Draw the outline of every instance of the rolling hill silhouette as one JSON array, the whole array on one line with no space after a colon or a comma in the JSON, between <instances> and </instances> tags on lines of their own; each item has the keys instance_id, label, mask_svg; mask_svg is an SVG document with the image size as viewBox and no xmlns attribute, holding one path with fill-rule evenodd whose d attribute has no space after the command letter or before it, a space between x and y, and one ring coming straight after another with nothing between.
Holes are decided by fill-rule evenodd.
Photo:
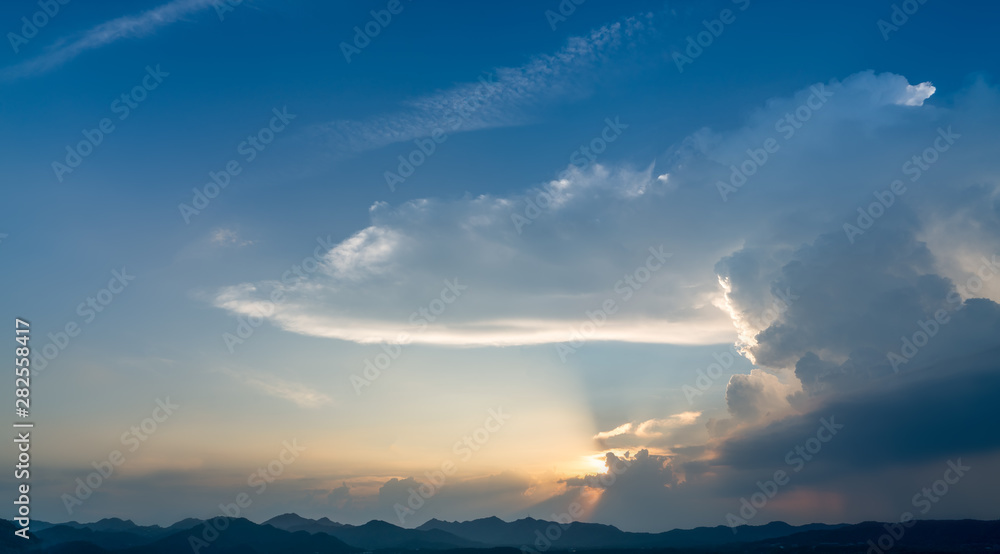
<instances>
[{"instance_id":1,"label":"rolling hill silhouette","mask_svg":"<svg viewBox=\"0 0 1000 554\"><path fill-rule=\"evenodd\" d=\"M779 521L757 526L740 526L735 534L726 526L648 533L625 532L611 525L576 522L565 524L529 518L509 522L493 517L455 523L433 519L414 529L406 529L377 519L358 526L337 523L326 518L310 519L289 512L258 524L242 518L229 519L224 532L206 534L206 521L188 518L168 527L137 525L130 521L113 518L90 523L71 522L58 524L39 522L30 542L13 536L14 523L0 519L0 551L57 554L180 554L240 554L398 552L425 550L463 552L520 553L525 546L535 552L581 550L608 552L680 553L684 552L813 553L865 552L888 530L885 523L871 522L849 525L810 524L796 527ZM1000 551L1000 521L955 520L939 521L918 521L899 538L892 541L891 552L971 552ZM220 518L212 520L219 527Z\"/></svg>"}]
</instances>

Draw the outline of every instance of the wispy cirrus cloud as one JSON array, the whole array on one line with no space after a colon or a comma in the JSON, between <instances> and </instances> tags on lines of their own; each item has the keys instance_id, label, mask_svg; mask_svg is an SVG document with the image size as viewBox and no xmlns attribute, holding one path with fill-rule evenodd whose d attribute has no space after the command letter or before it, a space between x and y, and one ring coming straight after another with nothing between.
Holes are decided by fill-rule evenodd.
<instances>
[{"instance_id":1,"label":"wispy cirrus cloud","mask_svg":"<svg viewBox=\"0 0 1000 554\"><path fill-rule=\"evenodd\" d=\"M134 38L150 35L158 29L182 20L186 17L217 5L217 0L174 0L155 8L133 15L123 16L98 25L74 37L61 39L47 48L44 53L18 64L5 68L0 74L5 80L10 80L38 75L48 72L72 60L84 52L102 47L126 38Z\"/></svg>"},{"instance_id":2,"label":"wispy cirrus cloud","mask_svg":"<svg viewBox=\"0 0 1000 554\"><path fill-rule=\"evenodd\" d=\"M220 371L238 381L267 395L277 398L290 401L302 408L316 408L327 405L332 404L332 399L327 395L317 391L301 383L287 380L276 376L257 373L243 373L224 367Z\"/></svg>"},{"instance_id":3,"label":"wispy cirrus cloud","mask_svg":"<svg viewBox=\"0 0 1000 554\"><path fill-rule=\"evenodd\" d=\"M652 16L632 17L600 27L583 36L570 37L564 47L554 53L535 56L522 66L497 68L475 82L466 83L406 102L405 109L360 120L337 120L318 126L318 134L327 136L332 147L343 153L361 152L430 135L436 131L447 133L517 125L529 122L529 108L552 100L586 96L589 88L598 78L598 70L616 51L653 31Z\"/></svg>"}]
</instances>

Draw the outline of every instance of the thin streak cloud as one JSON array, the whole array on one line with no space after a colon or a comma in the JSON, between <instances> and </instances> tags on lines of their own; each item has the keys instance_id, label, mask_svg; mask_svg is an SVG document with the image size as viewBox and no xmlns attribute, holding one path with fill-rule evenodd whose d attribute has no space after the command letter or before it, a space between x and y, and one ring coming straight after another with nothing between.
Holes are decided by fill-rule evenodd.
<instances>
[{"instance_id":1,"label":"thin streak cloud","mask_svg":"<svg viewBox=\"0 0 1000 554\"><path fill-rule=\"evenodd\" d=\"M328 395L314 390L304 384L287 380L276 376L254 373L241 373L231 369L225 368L219 371L266 395L292 402L301 408L316 408L332 404L332 400Z\"/></svg>"},{"instance_id":2,"label":"thin streak cloud","mask_svg":"<svg viewBox=\"0 0 1000 554\"><path fill-rule=\"evenodd\" d=\"M72 60L81 54L116 42L121 39L147 36L159 29L181 20L190 15L214 6L216 2L212 0L176 0L136 15L123 16L98 25L84 32L75 38L63 38L47 48L46 52L22 63L7 67L0 73L6 80L10 80L40 75L50 71Z\"/></svg>"},{"instance_id":3,"label":"thin streak cloud","mask_svg":"<svg viewBox=\"0 0 1000 554\"><path fill-rule=\"evenodd\" d=\"M361 120L339 120L318 126L319 134L327 136L332 147L341 152L356 153L431 135L436 131L448 133L520 125L530 122L529 107L557 99L586 96L601 63L623 45L630 44L653 29L651 20L632 17L596 29L584 36L570 37L565 46L553 54L537 55L522 66L497 68L476 82L466 83L409 101L406 109Z\"/></svg>"}]
</instances>

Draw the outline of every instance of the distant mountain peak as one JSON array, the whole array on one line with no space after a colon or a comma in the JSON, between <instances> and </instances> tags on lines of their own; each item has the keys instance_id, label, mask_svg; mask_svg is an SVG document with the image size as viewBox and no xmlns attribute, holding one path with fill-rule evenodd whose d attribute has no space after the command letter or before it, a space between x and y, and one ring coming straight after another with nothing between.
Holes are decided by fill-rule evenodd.
<instances>
[{"instance_id":1,"label":"distant mountain peak","mask_svg":"<svg viewBox=\"0 0 1000 554\"><path fill-rule=\"evenodd\" d=\"M287 530L292 527L311 524L315 521L292 513L286 513L274 517L263 522L264 525L269 525L281 529Z\"/></svg>"},{"instance_id":2,"label":"distant mountain peak","mask_svg":"<svg viewBox=\"0 0 1000 554\"><path fill-rule=\"evenodd\" d=\"M128 531L136 529L140 527L130 520L127 520L115 517L104 518L92 523L84 524L78 524L80 528L85 527L97 531Z\"/></svg>"},{"instance_id":3,"label":"distant mountain peak","mask_svg":"<svg viewBox=\"0 0 1000 554\"><path fill-rule=\"evenodd\" d=\"M309 519L292 512L281 514L272 518L267 521L278 520L284 520L307 521L313 521Z\"/></svg>"},{"instance_id":4,"label":"distant mountain peak","mask_svg":"<svg viewBox=\"0 0 1000 554\"><path fill-rule=\"evenodd\" d=\"M104 518L95 523L114 523L121 524L136 525L131 520L114 517Z\"/></svg>"},{"instance_id":5,"label":"distant mountain peak","mask_svg":"<svg viewBox=\"0 0 1000 554\"><path fill-rule=\"evenodd\" d=\"M372 519L359 527L372 528L400 528L397 526L392 524L385 521L376 519Z\"/></svg>"},{"instance_id":6,"label":"distant mountain peak","mask_svg":"<svg viewBox=\"0 0 1000 554\"><path fill-rule=\"evenodd\" d=\"M205 521L200 519L194 518L185 518L167 527L167 529L188 529L202 524Z\"/></svg>"}]
</instances>

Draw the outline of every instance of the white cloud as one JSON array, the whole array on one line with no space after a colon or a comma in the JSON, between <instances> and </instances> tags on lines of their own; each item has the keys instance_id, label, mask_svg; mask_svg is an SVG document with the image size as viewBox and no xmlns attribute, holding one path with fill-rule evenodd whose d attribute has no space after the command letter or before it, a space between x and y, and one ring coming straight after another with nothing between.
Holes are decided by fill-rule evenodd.
<instances>
[{"instance_id":1,"label":"white cloud","mask_svg":"<svg viewBox=\"0 0 1000 554\"><path fill-rule=\"evenodd\" d=\"M477 82L467 83L407 102L404 110L356 121L340 120L317 126L317 131L328 136L334 148L343 151L358 152L430 135L436 130L447 133L523 124L531 120L524 108L560 98L569 98L586 95L586 89L595 79L595 70L606 61L606 57L622 46L636 40L637 36L651 30L652 22L647 18L628 18L622 21L603 26L584 36L570 37L565 46L553 54L536 56L522 66L497 68Z\"/></svg>"},{"instance_id":2,"label":"white cloud","mask_svg":"<svg viewBox=\"0 0 1000 554\"><path fill-rule=\"evenodd\" d=\"M897 103L909 106L922 106L923 102L935 93L936 89L930 82L926 82L916 85L907 85L905 93Z\"/></svg>"},{"instance_id":3,"label":"white cloud","mask_svg":"<svg viewBox=\"0 0 1000 554\"><path fill-rule=\"evenodd\" d=\"M358 281L370 276L378 274L390 269L393 254L401 248L402 236L393 230L379 227L369 227L342 242L327 253L325 259L329 273L336 279L343 279L353 281Z\"/></svg>"},{"instance_id":4,"label":"white cloud","mask_svg":"<svg viewBox=\"0 0 1000 554\"><path fill-rule=\"evenodd\" d=\"M2 74L8 79L29 76L44 73L70 61L82 53L113 43L121 39L146 36L160 28L179 21L188 16L216 5L219 0L175 0L139 14L120 17L96 26L84 32L74 39L62 39L50 47L41 55L5 69Z\"/></svg>"},{"instance_id":5,"label":"white cloud","mask_svg":"<svg viewBox=\"0 0 1000 554\"><path fill-rule=\"evenodd\" d=\"M593 439L601 440L617 436L626 434L631 432L632 428L632 423L625 423L609 431L601 432L595 435Z\"/></svg>"},{"instance_id":6,"label":"white cloud","mask_svg":"<svg viewBox=\"0 0 1000 554\"><path fill-rule=\"evenodd\" d=\"M304 384L283 379L274 375L257 373L240 372L227 368L223 368L219 371L267 395L292 402L303 408L316 408L333 403L332 398L327 395L317 391Z\"/></svg>"},{"instance_id":7,"label":"white cloud","mask_svg":"<svg viewBox=\"0 0 1000 554\"><path fill-rule=\"evenodd\" d=\"M658 419L651 419L641 422L636 426L635 433L638 437L646 437L659 436L671 430L695 423L702 414L697 411L688 411L672 415L666 418Z\"/></svg>"},{"instance_id":8,"label":"white cloud","mask_svg":"<svg viewBox=\"0 0 1000 554\"><path fill-rule=\"evenodd\" d=\"M732 341L733 335L728 317L711 304L715 284L695 285L688 274L689 268L671 258L660 261L650 253L670 254L678 240L665 241L651 236L646 243L631 239L632 223L614 214L606 224L590 224L592 237L575 242L553 240L552 233L561 233L592 206L612 202L625 210L636 195L645 199L659 194L648 170L611 172L599 165L587 171L571 170L567 179L547 189L556 191L556 199L520 237L510 216L523 212L526 199L539 193L538 189L518 198L482 197L448 203L430 200L413 201L394 209L382 204L374 206L371 226L339 243L323 259L323 270L297 285L270 282L230 287L217 294L216 305L247 316L258 312L262 298L278 287L288 300L278 304L272 318L280 327L303 334L365 342L392 342L405 331L413 342L448 345L500 345L553 343L571 340L573 331L588 323L588 315L613 300L618 307L589 338L596 340L698 344ZM447 280L469 288L451 303L440 303ZM638 284L633 274L637 273L650 281ZM647 262L659 268L649 273ZM710 265L701 266L711 276ZM636 181L647 185L637 190Z\"/></svg>"},{"instance_id":9,"label":"white cloud","mask_svg":"<svg viewBox=\"0 0 1000 554\"><path fill-rule=\"evenodd\" d=\"M213 244L220 246L235 246L239 247L252 245L254 241L242 239L238 231L231 229L223 228L219 228L212 231L208 240Z\"/></svg>"}]
</instances>

